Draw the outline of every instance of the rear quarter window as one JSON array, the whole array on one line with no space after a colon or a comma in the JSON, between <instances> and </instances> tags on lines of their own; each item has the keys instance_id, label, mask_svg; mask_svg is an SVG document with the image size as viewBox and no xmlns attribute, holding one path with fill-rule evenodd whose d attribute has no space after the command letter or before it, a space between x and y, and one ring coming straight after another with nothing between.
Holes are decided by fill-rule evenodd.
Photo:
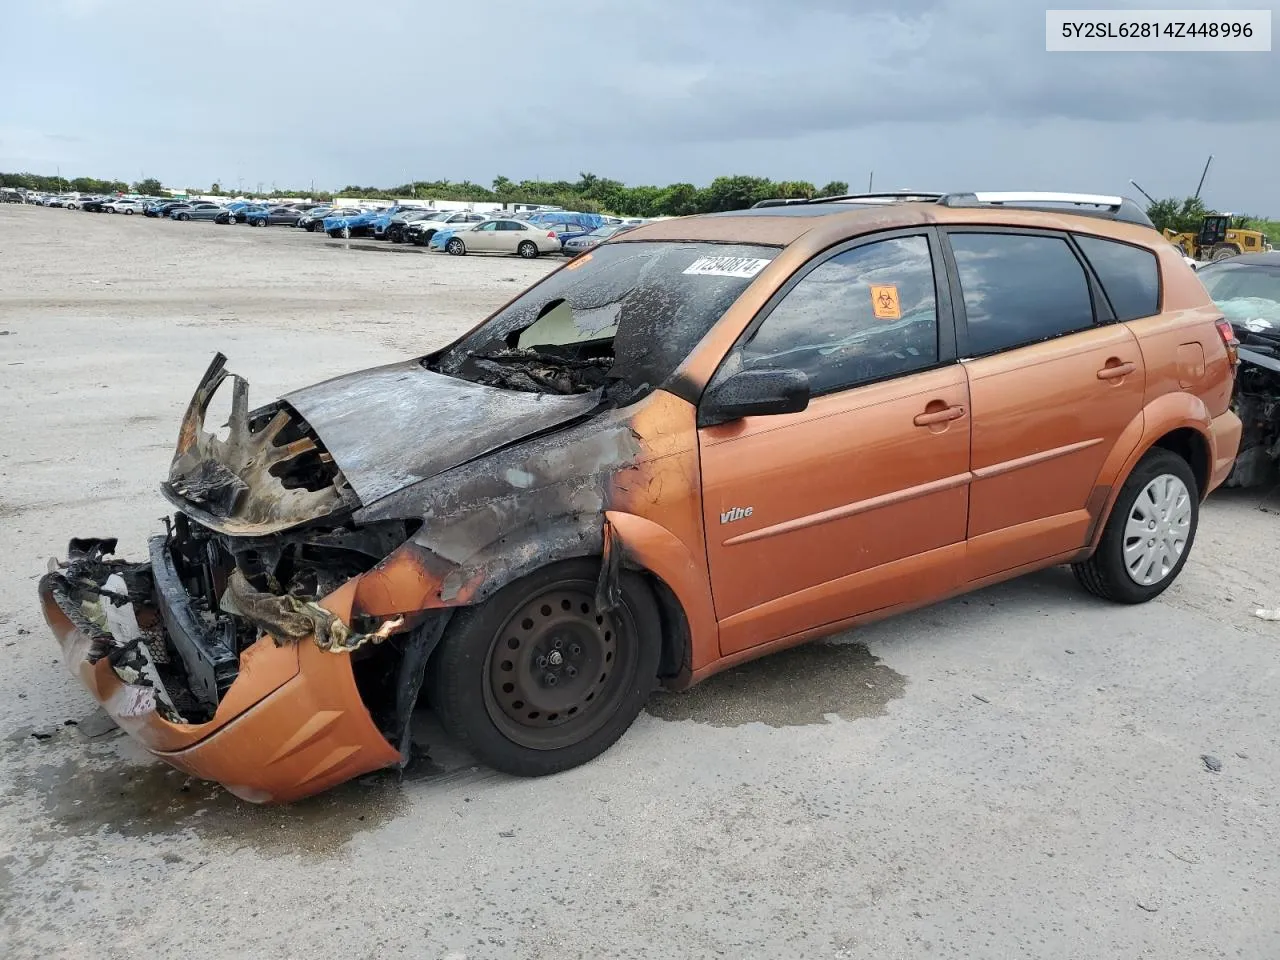
<instances>
[{"instance_id":1,"label":"rear quarter window","mask_svg":"<svg viewBox=\"0 0 1280 960\"><path fill-rule=\"evenodd\" d=\"M1075 235L1075 240L1093 268L1116 315L1118 322L1156 315L1160 308L1160 278L1156 255L1145 248L1101 238Z\"/></svg>"}]
</instances>

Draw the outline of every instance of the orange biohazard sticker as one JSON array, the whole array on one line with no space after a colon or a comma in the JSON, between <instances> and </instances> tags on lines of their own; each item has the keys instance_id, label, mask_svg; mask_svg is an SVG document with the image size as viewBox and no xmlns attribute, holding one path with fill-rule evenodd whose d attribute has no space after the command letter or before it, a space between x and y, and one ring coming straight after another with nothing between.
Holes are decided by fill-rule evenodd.
<instances>
[{"instance_id":1,"label":"orange biohazard sticker","mask_svg":"<svg viewBox=\"0 0 1280 960\"><path fill-rule=\"evenodd\" d=\"M870 285L870 291L874 315L877 319L890 320L896 320L901 319L901 310L897 285Z\"/></svg>"}]
</instances>

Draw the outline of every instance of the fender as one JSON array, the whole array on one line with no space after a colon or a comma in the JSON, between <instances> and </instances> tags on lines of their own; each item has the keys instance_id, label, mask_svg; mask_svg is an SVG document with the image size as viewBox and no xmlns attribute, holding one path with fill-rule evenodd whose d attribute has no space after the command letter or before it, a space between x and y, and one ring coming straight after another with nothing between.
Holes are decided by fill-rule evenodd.
<instances>
[{"instance_id":1,"label":"fender","mask_svg":"<svg viewBox=\"0 0 1280 960\"><path fill-rule=\"evenodd\" d=\"M649 519L633 514L609 510L605 516L617 533L622 543L624 556L662 581L672 592L683 609L689 628L691 650L688 660L695 671L720 658L719 629L713 607L710 583L705 568L682 541L667 529Z\"/></svg>"},{"instance_id":2,"label":"fender","mask_svg":"<svg viewBox=\"0 0 1280 960\"><path fill-rule=\"evenodd\" d=\"M1146 406L1124 429L1104 464L1095 487L1091 503L1103 500L1095 515L1093 528L1087 542L1086 554L1096 549L1105 525L1123 484L1137 464L1160 438L1173 431L1184 428L1194 429L1204 440L1210 457L1204 466L1205 474L1211 475L1216 456L1216 445L1212 428L1212 418L1204 402L1193 394L1178 392L1162 395Z\"/></svg>"}]
</instances>

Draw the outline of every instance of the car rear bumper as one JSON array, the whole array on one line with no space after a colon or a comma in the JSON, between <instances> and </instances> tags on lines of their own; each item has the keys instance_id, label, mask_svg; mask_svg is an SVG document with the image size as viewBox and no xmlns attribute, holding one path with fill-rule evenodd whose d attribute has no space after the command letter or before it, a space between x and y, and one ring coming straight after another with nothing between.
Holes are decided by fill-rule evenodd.
<instances>
[{"instance_id":1,"label":"car rear bumper","mask_svg":"<svg viewBox=\"0 0 1280 960\"><path fill-rule=\"evenodd\" d=\"M54 571L40 580L39 593L44 616L59 643L66 666L121 728L158 758L194 776L219 783L240 798L257 803L281 803L305 798L363 773L398 763L400 754L379 731L358 693L349 654L324 651L310 639L281 646L265 635L241 654L238 675L223 695L212 718L202 723L177 722L162 715L153 681L113 665L109 652L115 639L98 627L71 595L62 574ZM182 603L160 587L164 573L153 566L157 585L149 602L134 603L139 623L151 629L183 619ZM332 611L346 617L351 611Z\"/></svg>"},{"instance_id":2,"label":"car rear bumper","mask_svg":"<svg viewBox=\"0 0 1280 960\"><path fill-rule=\"evenodd\" d=\"M1211 476L1205 495L1223 484L1231 473L1239 450L1242 431L1242 422L1234 412L1228 411L1210 421L1210 434L1212 457Z\"/></svg>"}]
</instances>

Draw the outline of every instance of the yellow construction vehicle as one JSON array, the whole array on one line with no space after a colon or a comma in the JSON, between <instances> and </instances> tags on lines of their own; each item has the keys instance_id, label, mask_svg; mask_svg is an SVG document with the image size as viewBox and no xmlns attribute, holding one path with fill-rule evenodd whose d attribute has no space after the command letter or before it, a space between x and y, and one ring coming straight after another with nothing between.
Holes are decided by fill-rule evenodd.
<instances>
[{"instance_id":1,"label":"yellow construction vehicle","mask_svg":"<svg viewBox=\"0 0 1280 960\"><path fill-rule=\"evenodd\" d=\"M1219 261L1244 253L1264 252L1272 249L1267 237L1259 231L1231 228L1232 214L1213 214L1205 216L1197 233L1179 233L1167 228L1162 233L1172 243L1182 249L1184 255L1200 261L1210 260Z\"/></svg>"}]
</instances>

